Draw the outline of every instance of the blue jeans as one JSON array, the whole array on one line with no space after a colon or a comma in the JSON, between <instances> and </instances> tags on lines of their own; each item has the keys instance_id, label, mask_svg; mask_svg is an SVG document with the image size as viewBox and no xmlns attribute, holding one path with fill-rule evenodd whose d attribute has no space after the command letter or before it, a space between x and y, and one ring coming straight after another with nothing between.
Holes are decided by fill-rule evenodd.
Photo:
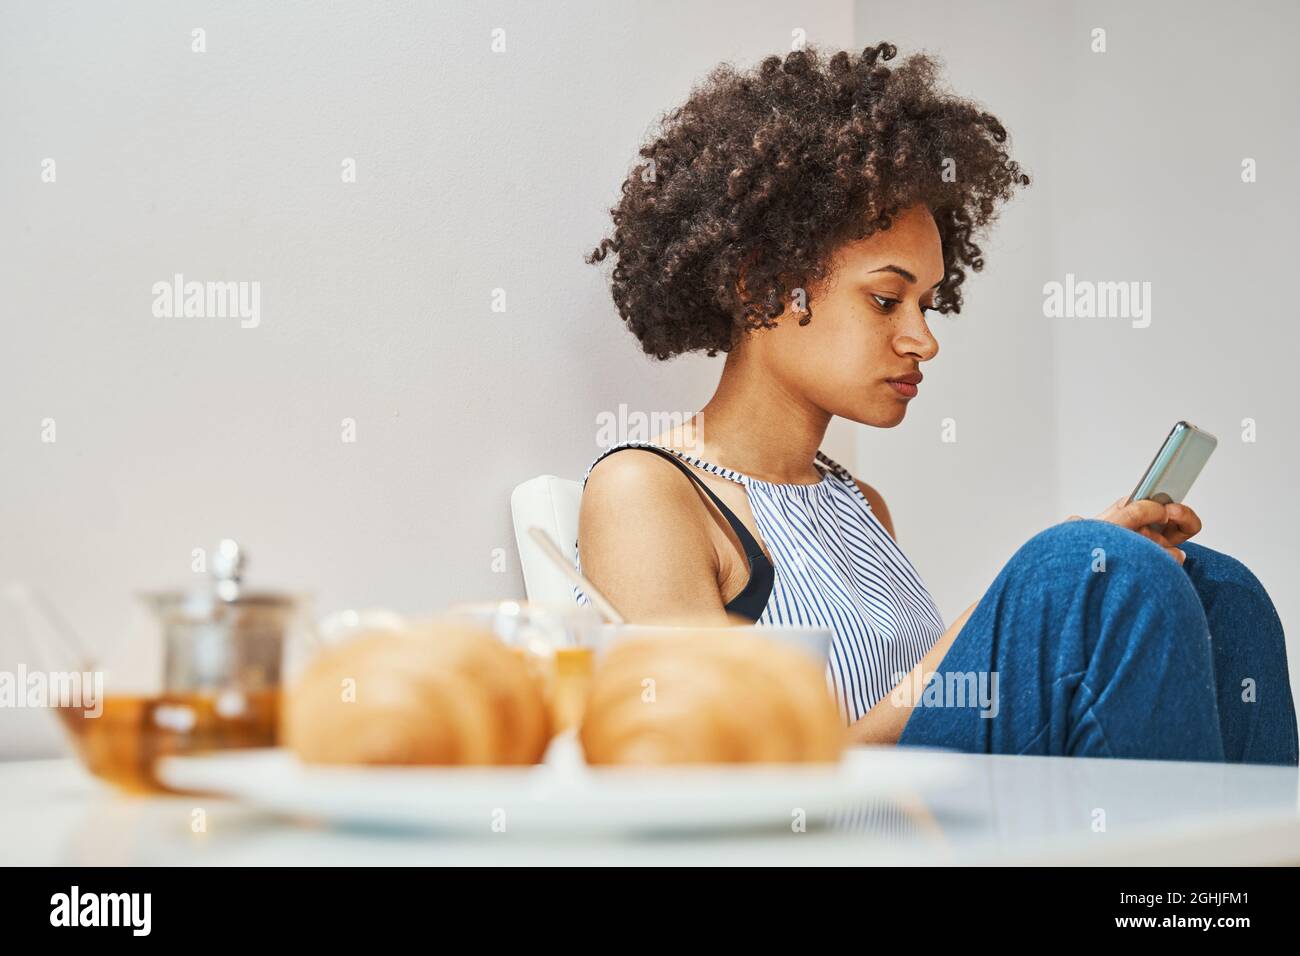
<instances>
[{"instance_id":1,"label":"blue jeans","mask_svg":"<svg viewBox=\"0 0 1300 956\"><path fill-rule=\"evenodd\" d=\"M1281 622L1267 593L1249 569L1236 559L1189 541L1180 546L1188 556L1182 568L1154 542L1122 527L1096 520L1063 522L1032 537L1005 565L949 649L905 725L899 745L952 748L966 752L1297 764L1297 728ZM973 691L981 679L991 692L982 703Z\"/></svg>"}]
</instances>

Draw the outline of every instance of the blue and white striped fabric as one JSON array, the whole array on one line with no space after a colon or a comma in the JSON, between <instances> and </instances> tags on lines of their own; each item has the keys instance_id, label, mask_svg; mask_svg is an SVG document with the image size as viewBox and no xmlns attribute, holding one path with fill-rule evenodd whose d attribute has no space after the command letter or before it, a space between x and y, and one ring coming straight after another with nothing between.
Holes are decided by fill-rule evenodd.
<instances>
[{"instance_id":1,"label":"blue and white striped fabric","mask_svg":"<svg viewBox=\"0 0 1300 956\"><path fill-rule=\"evenodd\" d=\"M853 723L880 701L921 659L944 632L942 616L916 570L872 512L871 505L846 470L818 452L817 460L824 479L816 485L773 484L714 465L671 449L665 449L691 465L744 486L759 536L775 566L774 588L758 624L825 627L834 632L827 674L846 722ZM651 447L645 442L627 442L615 447ZM575 593L579 603L586 603L585 594Z\"/></svg>"}]
</instances>

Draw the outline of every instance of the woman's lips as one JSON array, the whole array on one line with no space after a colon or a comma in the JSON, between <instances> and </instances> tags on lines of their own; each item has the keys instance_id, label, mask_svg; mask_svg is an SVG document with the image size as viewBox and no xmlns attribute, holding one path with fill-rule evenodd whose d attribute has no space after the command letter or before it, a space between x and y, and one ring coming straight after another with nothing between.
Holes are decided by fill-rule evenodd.
<instances>
[{"instance_id":1,"label":"woman's lips","mask_svg":"<svg viewBox=\"0 0 1300 956\"><path fill-rule=\"evenodd\" d=\"M905 382L889 380L886 382L899 394L908 398L915 397L918 393L918 389L917 385Z\"/></svg>"}]
</instances>

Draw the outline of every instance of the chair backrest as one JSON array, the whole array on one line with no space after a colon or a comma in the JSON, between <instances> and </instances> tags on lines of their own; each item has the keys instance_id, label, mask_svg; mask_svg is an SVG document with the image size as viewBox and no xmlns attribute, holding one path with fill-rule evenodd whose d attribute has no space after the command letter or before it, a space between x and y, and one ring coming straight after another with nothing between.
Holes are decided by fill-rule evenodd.
<instances>
[{"instance_id":1,"label":"chair backrest","mask_svg":"<svg viewBox=\"0 0 1300 956\"><path fill-rule=\"evenodd\" d=\"M541 527L551 536L566 555L572 555L576 546L582 486L579 482L542 474L515 487L511 495L511 511L527 596L531 602L572 606L575 602L571 584L528 535L528 529L533 526Z\"/></svg>"}]
</instances>

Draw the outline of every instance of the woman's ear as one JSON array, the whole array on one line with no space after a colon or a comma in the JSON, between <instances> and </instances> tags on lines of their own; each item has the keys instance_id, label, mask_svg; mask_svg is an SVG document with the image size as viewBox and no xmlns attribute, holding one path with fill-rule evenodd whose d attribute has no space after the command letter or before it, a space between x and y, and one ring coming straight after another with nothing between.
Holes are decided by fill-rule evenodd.
<instances>
[{"instance_id":1,"label":"woman's ear","mask_svg":"<svg viewBox=\"0 0 1300 956\"><path fill-rule=\"evenodd\" d=\"M738 301L742 302L746 301L747 291L746 280L754 260L750 257L749 261L742 262L737 271L737 279L735 285L735 290Z\"/></svg>"},{"instance_id":2,"label":"woman's ear","mask_svg":"<svg viewBox=\"0 0 1300 956\"><path fill-rule=\"evenodd\" d=\"M780 278L785 289L784 308L777 321L782 321L793 316L801 326L810 323L810 303L811 294L802 277L783 274ZM742 309L750 300L746 280L755 261L751 256L750 260L739 267L735 290L738 309Z\"/></svg>"}]
</instances>

